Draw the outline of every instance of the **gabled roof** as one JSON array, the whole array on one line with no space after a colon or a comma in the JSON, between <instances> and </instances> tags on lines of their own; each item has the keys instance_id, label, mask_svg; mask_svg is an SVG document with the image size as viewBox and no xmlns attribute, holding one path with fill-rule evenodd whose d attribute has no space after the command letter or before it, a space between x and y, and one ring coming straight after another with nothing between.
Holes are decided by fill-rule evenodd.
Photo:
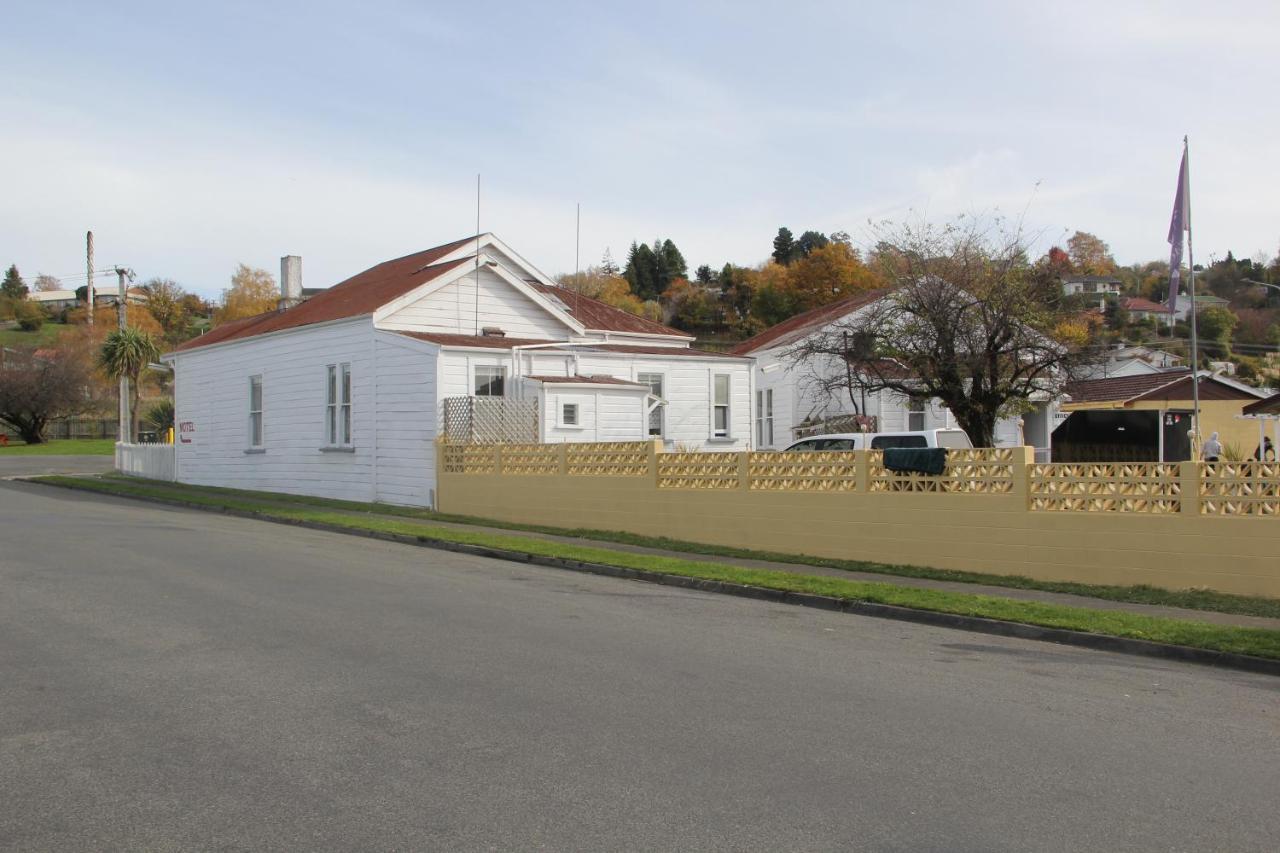
<instances>
[{"instance_id":1,"label":"gabled roof","mask_svg":"<svg viewBox=\"0 0 1280 853\"><path fill-rule=\"evenodd\" d=\"M545 295L552 296L559 300L576 320L589 330L672 336L691 338L687 333L627 312L563 287L531 282L534 288Z\"/></svg>"},{"instance_id":2,"label":"gabled roof","mask_svg":"<svg viewBox=\"0 0 1280 853\"><path fill-rule=\"evenodd\" d=\"M1160 399L1169 400L1191 400L1193 396L1190 369L1178 369L1156 373L1071 382L1065 387L1071 403L1110 402L1125 405L1142 400ZM1237 383L1203 372L1199 374L1200 396L1201 400L1255 400L1261 395Z\"/></svg>"},{"instance_id":3,"label":"gabled roof","mask_svg":"<svg viewBox=\"0 0 1280 853\"><path fill-rule=\"evenodd\" d=\"M378 264L284 311L274 311L220 325L204 335L180 345L175 351L185 351L204 346L307 325L355 317L371 313L379 307L465 262L467 257L437 264L448 254L473 242L475 238L466 238Z\"/></svg>"},{"instance_id":4,"label":"gabled roof","mask_svg":"<svg viewBox=\"0 0 1280 853\"><path fill-rule=\"evenodd\" d=\"M729 353L736 355L747 355L760 350L792 343L821 328L840 319L850 313L883 297L889 291L882 289L866 292L799 314L765 330L735 346Z\"/></svg>"}]
</instances>

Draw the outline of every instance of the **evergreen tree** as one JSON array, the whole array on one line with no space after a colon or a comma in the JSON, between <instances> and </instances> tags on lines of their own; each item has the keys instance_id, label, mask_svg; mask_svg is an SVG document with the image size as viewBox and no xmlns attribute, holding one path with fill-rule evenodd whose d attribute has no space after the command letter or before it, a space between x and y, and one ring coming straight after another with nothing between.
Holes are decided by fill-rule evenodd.
<instances>
[{"instance_id":1,"label":"evergreen tree","mask_svg":"<svg viewBox=\"0 0 1280 853\"><path fill-rule=\"evenodd\" d=\"M662 253L666 270L670 278L667 279L666 284L676 278L687 278L687 264L682 254L671 240L667 238L662 245Z\"/></svg>"},{"instance_id":2,"label":"evergreen tree","mask_svg":"<svg viewBox=\"0 0 1280 853\"><path fill-rule=\"evenodd\" d=\"M627 265L623 272L623 276L629 283L633 292L642 300L656 299L661 292L656 276L656 256L647 244L637 244L633 242L629 253Z\"/></svg>"},{"instance_id":3,"label":"evergreen tree","mask_svg":"<svg viewBox=\"0 0 1280 853\"><path fill-rule=\"evenodd\" d=\"M807 257L816 249L821 248L829 244L829 240L825 235L820 232L810 230L804 232L796 242L793 255L793 259L800 257Z\"/></svg>"},{"instance_id":4,"label":"evergreen tree","mask_svg":"<svg viewBox=\"0 0 1280 853\"><path fill-rule=\"evenodd\" d=\"M695 272L695 278L701 285L710 285L716 282L716 275L708 264L703 264L698 267Z\"/></svg>"},{"instance_id":5,"label":"evergreen tree","mask_svg":"<svg viewBox=\"0 0 1280 853\"><path fill-rule=\"evenodd\" d=\"M606 246L600 265L600 271L603 275L610 276L617 276L620 271L612 257L610 249Z\"/></svg>"},{"instance_id":6,"label":"evergreen tree","mask_svg":"<svg viewBox=\"0 0 1280 853\"><path fill-rule=\"evenodd\" d=\"M14 300L23 300L27 298L28 288L20 275L16 265L11 265L6 272L3 281L0 285L0 294Z\"/></svg>"},{"instance_id":7,"label":"evergreen tree","mask_svg":"<svg viewBox=\"0 0 1280 853\"><path fill-rule=\"evenodd\" d=\"M795 249L795 242L791 231L785 226L779 228L773 243L774 248L772 256L776 263L785 266L791 262Z\"/></svg>"}]
</instances>

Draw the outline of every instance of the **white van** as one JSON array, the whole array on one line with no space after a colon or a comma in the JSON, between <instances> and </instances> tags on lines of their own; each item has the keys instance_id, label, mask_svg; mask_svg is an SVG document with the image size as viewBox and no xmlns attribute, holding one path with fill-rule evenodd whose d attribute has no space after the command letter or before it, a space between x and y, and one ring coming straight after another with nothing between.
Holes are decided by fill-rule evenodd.
<instances>
[{"instance_id":1,"label":"white van","mask_svg":"<svg viewBox=\"0 0 1280 853\"><path fill-rule=\"evenodd\" d=\"M919 431L901 432L828 434L808 437L797 441L785 448L784 452L793 451L842 451L868 449L937 447L959 449L966 449L974 447L963 429L950 428Z\"/></svg>"}]
</instances>

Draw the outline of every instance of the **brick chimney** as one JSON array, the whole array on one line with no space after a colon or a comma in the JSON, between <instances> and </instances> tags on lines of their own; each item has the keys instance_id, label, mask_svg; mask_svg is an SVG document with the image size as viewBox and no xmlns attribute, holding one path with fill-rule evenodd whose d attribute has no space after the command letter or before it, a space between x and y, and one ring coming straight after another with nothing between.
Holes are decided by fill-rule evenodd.
<instances>
[{"instance_id":1,"label":"brick chimney","mask_svg":"<svg viewBox=\"0 0 1280 853\"><path fill-rule=\"evenodd\" d=\"M281 258L280 288L281 296L277 307L282 310L292 307L303 301L301 264L302 260L300 256L288 255Z\"/></svg>"}]
</instances>

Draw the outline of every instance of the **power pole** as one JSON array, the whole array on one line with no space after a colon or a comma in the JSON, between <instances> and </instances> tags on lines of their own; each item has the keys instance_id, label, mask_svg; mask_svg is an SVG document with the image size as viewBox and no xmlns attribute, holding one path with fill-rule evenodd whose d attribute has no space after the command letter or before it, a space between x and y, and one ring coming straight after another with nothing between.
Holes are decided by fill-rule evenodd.
<instances>
[{"instance_id":1,"label":"power pole","mask_svg":"<svg viewBox=\"0 0 1280 853\"><path fill-rule=\"evenodd\" d=\"M130 443L133 436L129 402L130 396L130 383L127 376L121 376L119 387L119 397L118 416L119 420L118 439L121 443ZM117 310L118 328L123 331L127 326L127 282L134 276L131 270L116 266L115 271L118 277L118 299Z\"/></svg>"},{"instance_id":2,"label":"power pole","mask_svg":"<svg viewBox=\"0 0 1280 853\"><path fill-rule=\"evenodd\" d=\"M92 328L94 321L94 302L95 298L94 285L94 254L93 235L92 231L88 231L86 236L87 254L87 323Z\"/></svg>"}]
</instances>

